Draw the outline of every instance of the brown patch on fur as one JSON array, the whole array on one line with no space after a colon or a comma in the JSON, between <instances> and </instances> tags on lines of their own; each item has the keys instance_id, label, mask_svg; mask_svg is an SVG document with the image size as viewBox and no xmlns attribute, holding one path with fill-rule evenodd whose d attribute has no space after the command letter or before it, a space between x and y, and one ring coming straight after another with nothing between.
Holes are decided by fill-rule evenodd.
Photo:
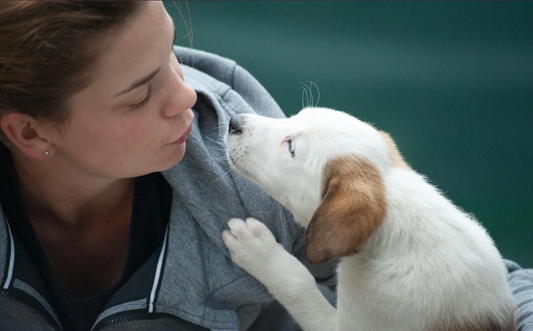
<instances>
[{"instance_id":1,"label":"brown patch on fur","mask_svg":"<svg viewBox=\"0 0 533 331\"><path fill-rule=\"evenodd\" d=\"M314 264L326 262L340 257L352 255L361 250L369 237L381 224L385 216L386 208L385 188L382 177L378 169L363 157L351 155L330 161L325 168L322 194L323 199L309 224L306 235L306 254L309 261Z\"/></svg>"},{"instance_id":2,"label":"brown patch on fur","mask_svg":"<svg viewBox=\"0 0 533 331\"><path fill-rule=\"evenodd\" d=\"M428 331L516 331L516 323L514 317L514 308L509 308L507 314L507 319L503 321L499 321L494 317L489 317L474 319L473 321L465 322L457 322L443 323L439 325L434 326L428 329Z\"/></svg>"},{"instance_id":3,"label":"brown patch on fur","mask_svg":"<svg viewBox=\"0 0 533 331\"><path fill-rule=\"evenodd\" d=\"M405 161L398 149L397 146L394 141L389 134L381 131L378 131L386 143L387 143L392 163L394 167L398 167L402 168L411 169L411 168Z\"/></svg>"}]
</instances>

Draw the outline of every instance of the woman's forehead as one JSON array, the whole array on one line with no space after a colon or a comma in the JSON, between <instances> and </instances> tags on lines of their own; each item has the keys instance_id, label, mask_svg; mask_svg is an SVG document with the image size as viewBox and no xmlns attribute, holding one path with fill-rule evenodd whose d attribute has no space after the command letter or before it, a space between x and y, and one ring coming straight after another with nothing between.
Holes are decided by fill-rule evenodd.
<instances>
[{"instance_id":1,"label":"woman's forehead","mask_svg":"<svg viewBox=\"0 0 533 331\"><path fill-rule=\"evenodd\" d=\"M173 40L174 30L172 21L161 2L157 1L146 1L138 12L122 26L118 27L102 41L100 55L91 74L92 82L87 89L112 96L118 94L133 83L153 72L161 65L163 61L167 61Z\"/></svg>"}]
</instances>

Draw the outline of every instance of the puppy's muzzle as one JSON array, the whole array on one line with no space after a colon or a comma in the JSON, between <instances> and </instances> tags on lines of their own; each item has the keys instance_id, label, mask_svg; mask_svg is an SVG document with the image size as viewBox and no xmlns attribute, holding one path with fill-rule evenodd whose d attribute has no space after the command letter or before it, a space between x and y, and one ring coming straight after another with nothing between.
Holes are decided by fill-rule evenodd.
<instances>
[{"instance_id":1,"label":"puppy's muzzle","mask_svg":"<svg viewBox=\"0 0 533 331\"><path fill-rule=\"evenodd\" d=\"M229 123L228 133L239 135L237 134L242 134L243 131L242 130L243 119L241 115L236 115L232 117Z\"/></svg>"}]
</instances>

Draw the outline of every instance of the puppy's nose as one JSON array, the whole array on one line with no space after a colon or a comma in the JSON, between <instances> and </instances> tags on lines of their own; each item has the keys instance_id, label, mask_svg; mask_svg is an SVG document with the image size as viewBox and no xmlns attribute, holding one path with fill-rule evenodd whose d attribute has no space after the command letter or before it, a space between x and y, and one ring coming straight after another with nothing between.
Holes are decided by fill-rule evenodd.
<instances>
[{"instance_id":1,"label":"puppy's nose","mask_svg":"<svg viewBox=\"0 0 533 331\"><path fill-rule=\"evenodd\" d=\"M229 127L228 132L232 134L242 134L242 120L240 115L236 115L232 117L229 123Z\"/></svg>"}]
</instances>

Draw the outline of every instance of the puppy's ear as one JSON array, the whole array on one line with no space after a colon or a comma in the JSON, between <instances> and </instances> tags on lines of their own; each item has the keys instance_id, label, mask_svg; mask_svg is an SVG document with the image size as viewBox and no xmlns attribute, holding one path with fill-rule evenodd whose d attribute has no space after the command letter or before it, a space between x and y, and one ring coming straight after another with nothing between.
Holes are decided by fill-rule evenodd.
<instances>
[{"instance_id":1,"label":"puppy's ear","mask_svg":"<svg viewBox=\"0 0 533 331\"><path fill-rule=\"evenodd\" d=\"M368 238L380 225L385 217L386 209L385 189L382 177L378 169L367 160L357 156L347 156L331 161L324 170L323 191L323 199L308 226L306 237L306 255L311 264L321 263L345 256L353 255L362 249Z\"/></svg>"}]
</instances>

